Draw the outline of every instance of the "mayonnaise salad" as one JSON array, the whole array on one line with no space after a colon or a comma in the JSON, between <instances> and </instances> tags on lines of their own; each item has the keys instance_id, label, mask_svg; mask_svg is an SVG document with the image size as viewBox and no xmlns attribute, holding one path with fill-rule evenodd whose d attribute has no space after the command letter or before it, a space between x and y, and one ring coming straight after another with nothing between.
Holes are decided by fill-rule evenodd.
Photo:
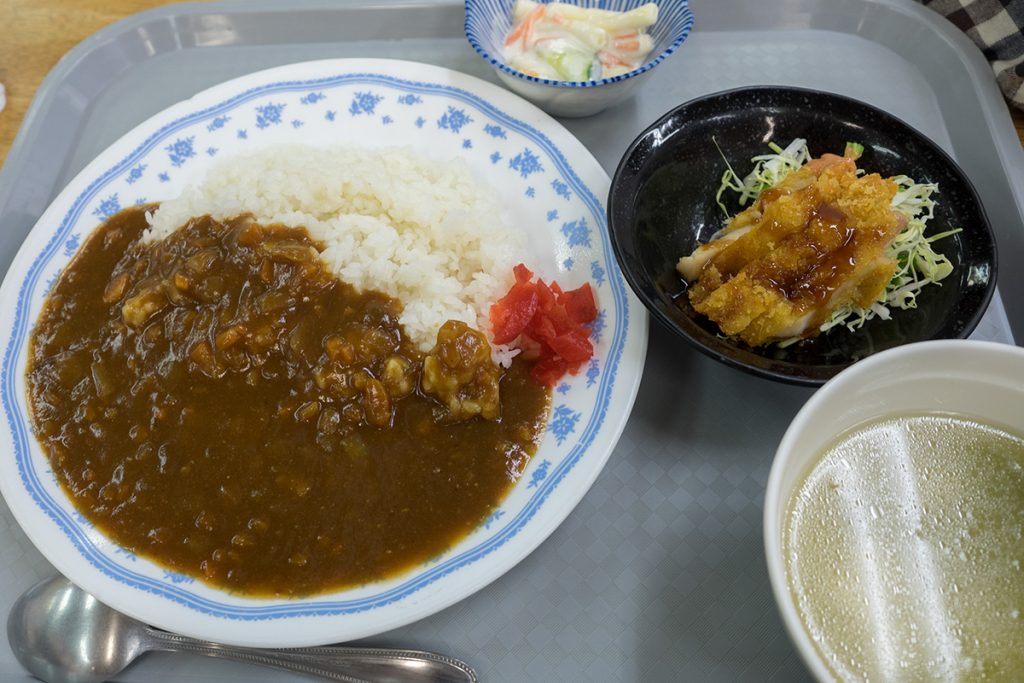
<instances>
[{"instance_id":1,"label":"mayonnaise salad","mask_svg":"<svg viewBox=\"0 0 1024 683\"><path fill-rule=\"evenodd\" d=\"M558 2L542 4L529 0L516 0L513 11L513 28L505 40L505 59L508 66L534 77L565 81L586 81L612 77L633 71L642 65L653 48L653 39L644 31L656 22L658 14L657 4L649 3L627 12L583 8Z\"/></svg>"}]
</instances>

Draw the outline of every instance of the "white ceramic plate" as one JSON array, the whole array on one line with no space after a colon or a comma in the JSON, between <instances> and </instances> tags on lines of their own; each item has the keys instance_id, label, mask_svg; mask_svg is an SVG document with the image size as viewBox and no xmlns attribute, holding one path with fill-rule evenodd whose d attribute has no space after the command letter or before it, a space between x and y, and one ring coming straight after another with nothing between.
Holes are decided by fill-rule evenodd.
<instances>
[{"instance_id":1,"label":"white ceramic plate","mask_svg":"<svg viewBox=\"0 0 1024 683\"><path fill-rule=\"evenodd\" d=\"M165 110L131 131L95 159L60 193L27 237L0 289L0 329L8 330L0 373L4 416L0 436L8 447L0 461L0 489L21 527L56 568L107 604L156 626L199 637L250 646L293 646L338 642L385 631L431 614L476 591L503 574L541 543L577 504L605 464L629 415L642 371L647 341L647 316L622 279L608 244L604 203L610 180L594 158L572 135L540 110L496 86L444 68L391 60L325 60L270 69L223 83ZM503 504L483 525L446 554L394 579L347 591L298 600L257 600L231 595L137 557L109 541L77 513L63 493L31 431L24 400L27 341L49 287L87 235L107 217L127 205L172 199L187 185L199 181L212 163L235 152L285 142L312 144L406 145L438 161L460 157L499 195L511 224L528 233L534 269L570 288L589 280L596 289L600 313L592 331L597 355L583 371L555 388L550 426L536 455Z\"/></svg>"}]
</instances>

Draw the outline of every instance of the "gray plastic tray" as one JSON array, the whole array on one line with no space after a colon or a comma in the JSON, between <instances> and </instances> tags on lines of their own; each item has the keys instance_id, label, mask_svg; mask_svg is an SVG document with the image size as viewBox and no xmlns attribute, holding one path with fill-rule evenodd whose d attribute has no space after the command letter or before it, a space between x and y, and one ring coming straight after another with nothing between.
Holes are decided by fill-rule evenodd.
<instances>
[{"instance_id":1,"label":"gray plastic tray","mask_svg":"<svg viewBox=\"0 0 1024 683\"><path fill-rule=\"evenodd\" d=\"M762 494L775 447L789 422L812 392L754 378L711 361L653 327L646 370L632 417L607 467L576 510L537 551L486 589L437 615L366 642L424 648L453 654L474 664L484 681L720 680L725 681L797 681L809 678L783 630L772 599L763 558L761 527ZM953 26L912 2L896 0L693 0L697 29L678 53L657 69L639 97L594 118L564 121L610 172L633 137L668 108L698 95L743 85L780 83L836 91L884 108L924 132L953 155L976 184L998 236L1005 263L1024 250L1024 153L982 55ZM96 154L144 118L210 85L257 69L308 59L347 56L403 58L438 64L495 81L493 73L463 39L461 3L268 1L177 5L137 15L98 32L68 53L42 84L0 175L0 267L6 268L26 233L61 187ZM293 681L306 680L213 660L154 654L116 680L125 681ZM4 506L0 505L0 615L29 584L53 571L26 539ZM1024 336L1024 271L1004 266L1000 274L1007 309L997 297L974 337L1010 343ZM0 681L27 680L4 641L0 645Z\"/></svg>"}]
</instances>

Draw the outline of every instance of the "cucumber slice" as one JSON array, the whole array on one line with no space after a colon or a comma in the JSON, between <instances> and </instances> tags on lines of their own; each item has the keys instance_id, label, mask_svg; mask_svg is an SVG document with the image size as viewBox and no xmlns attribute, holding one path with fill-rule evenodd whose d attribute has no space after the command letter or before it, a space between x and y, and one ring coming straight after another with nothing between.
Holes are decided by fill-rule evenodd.
<instances>
[{"instance_id":1,"label":"cucumber slice","mask_svg":"<svg viewBox=\"0 0 1024 683\"><path fill-rule=\"evenodd\" d=\"M560 71L567 80L574 81L583 81L588 80L593 60L593 56L573 51L564 53L556 69Z\"/></svg>"},{"instance_id":2,"label":"cucumber slice","mask_svg":"<svg viewBox=\"0 0 1024 683\"><path fill-rule=\"evenodd\" d=\"M542 57L559 75L562 80L573 81L585 81L589 79L594 59L594 55L577 50L567 49L545 51Z\"/></svg>"}]
</instances>

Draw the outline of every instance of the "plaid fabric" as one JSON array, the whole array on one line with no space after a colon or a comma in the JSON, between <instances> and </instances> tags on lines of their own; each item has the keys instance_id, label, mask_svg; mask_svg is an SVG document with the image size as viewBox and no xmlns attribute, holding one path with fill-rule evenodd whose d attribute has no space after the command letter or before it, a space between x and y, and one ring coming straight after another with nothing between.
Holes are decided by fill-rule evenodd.
<instances>
[{"instance_id":1,"label":"plaid fabric","mask_svg":"<svg viewBox=\"0 0 1024 683\"><path fill-rule=\"evenodd\" d=\"M1015 106L1024 109L1024 0L925 0L924 4L944 16L968 35L980 48L992 66L998 83L1004 94Z\"/></svg>"}]
</instances>

